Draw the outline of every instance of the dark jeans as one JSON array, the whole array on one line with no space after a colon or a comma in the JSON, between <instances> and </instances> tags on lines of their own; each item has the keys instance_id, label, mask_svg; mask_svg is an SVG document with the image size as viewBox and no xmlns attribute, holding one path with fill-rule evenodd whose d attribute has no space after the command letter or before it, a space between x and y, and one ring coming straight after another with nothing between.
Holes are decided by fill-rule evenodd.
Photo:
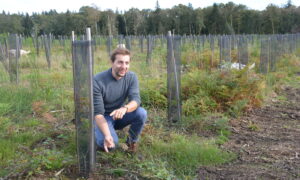
<instances>
[{"instance_id":1,"label":"dark jeans","mask_svg":"<svg viewBox=\"0 0 300 180\"><path fill-rule=\"evenodd\" d=\"M127 126L130 125L129 134L127 141L132 142L136 142L138 141L138 137L142 131L143 128L145 124L147 117L147 113L145 109L141 107L138 107L135 111L128 113L125 114L122 119L117 120L113 120L112 116L106 115L104 116L108 124L111 135L113 137L115 145L119 144L118 143L118 137L115 130L119 130L122 129ZM95 137L97 145L101 148L103 148L104 138L104 136L100 129L99 129L97 125L95 125Z\"/></svg>"}]
</instances>

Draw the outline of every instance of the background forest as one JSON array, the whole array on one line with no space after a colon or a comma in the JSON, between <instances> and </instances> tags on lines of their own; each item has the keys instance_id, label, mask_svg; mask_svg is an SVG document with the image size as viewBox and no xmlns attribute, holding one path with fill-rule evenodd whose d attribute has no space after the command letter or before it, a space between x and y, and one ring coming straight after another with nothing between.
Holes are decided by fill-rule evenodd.
<instances>
[{"instance_id":1,"label":"background forest","mask_svg":"<svg viewBox=\"0 0 300 180\"><path fill-rule=\"evenodd\" d=\"M140 9L132 8L127 11L109 10L101 10L97 7L82 6L78 12L69 12L59 13L54 10L47 12L29 14L13 14L3 11L0 15L0 33L16 33L30 36L34 33L43 34L51 33L55 35L69 35L73 29L76 34L84 34L86 26L91 27L94 34L103 35L118 35L116 34L131 35L166 34L168 30L172 30L176 34L184 35L195 34L274 34L295 33L300 32L300 7L296 7L289 0L284 6L280 7L271 4L263 11L252 10L243 5L230 2L226 4L217 4L204 8L194 8L190 3L188 6L180 4L170 9L161 9L157 0L154 10L148 9Z\"/></svg>"}]
</instances>

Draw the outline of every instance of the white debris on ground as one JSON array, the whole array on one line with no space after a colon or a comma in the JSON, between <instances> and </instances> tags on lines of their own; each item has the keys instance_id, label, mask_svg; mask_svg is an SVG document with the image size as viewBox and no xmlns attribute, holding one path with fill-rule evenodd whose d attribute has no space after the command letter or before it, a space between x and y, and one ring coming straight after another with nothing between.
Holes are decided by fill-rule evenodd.
<instances>
[{"instance_id":1,"label":"white debris on ground","mask_svg":"<svg viewBox=\"0 0 300 180\"><path fill-rule=\"evenodd\" d=\"M16 55L16 49L10 49L9 52L10 56L11 56L15 57ZM30 51L28 51L21 49L20 52L20 56L26 55L30 53Z\"/></svg>"},{"instance_id":2,"label":"white debris on ground","mask_svg":"<svg viewBox=\"0 0 300 180\"><path fill-rule=\"evenodd\" d=\"M126 48L126 45L124 44L119 44L118 43L117 48Z\"/></svg>"},{"instance_id":3,"label":"white debris on ground","mask_svg":"<svg viewBox=\"0 0 300 180\"><path fill-rule=\"evenodd\" d=\"M235 63L226 63L222 65L221 64L221 69L235 69L240 70L245 68L246 66L246 65L239 63L233 62ZM251 64L248 68L249 70L254 68L255 67L255 63Z\"/></svg>"}]
</instances>

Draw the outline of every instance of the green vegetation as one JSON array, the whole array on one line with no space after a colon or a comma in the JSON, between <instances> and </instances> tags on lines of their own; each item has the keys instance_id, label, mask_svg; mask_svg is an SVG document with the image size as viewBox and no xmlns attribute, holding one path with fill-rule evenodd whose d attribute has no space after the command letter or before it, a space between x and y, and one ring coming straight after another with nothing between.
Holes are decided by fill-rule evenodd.
<instances>
[{"instance_id":1,"label":"green vegetation","mask_svg":"<svg viewBox=\"0 0 300 180\"><path fill-rule=\"evenodd\" d=\"M64 103L64 101L69 101L70 99L64 98L63 102L57 98L58 94L55 96L51 93L46 93L43 88L9 85L0 87L1 98L0 96L0 110L0 160L0 176L2 177L14 172L18 173L26 170L26 173L33 173L42 172L42 170L48 170L57 169L69 163L74 163L75 146L72 142L74 139L74 132L65 129L55 130L54 126L59 117L55 117L48 112L55 107L59 108L63 107L64 111L68 111L68 103L73 106L72 102ZM51 144L49 140L53 135L55 138ZM66 146L62 146L66 141L71 142ZM58 95L63 97L63 92ZM57 91L57 89L53 87L53 91ZM66 94L69 91L63 90ZM49 79L48 85L52 79Z\"/></svg>"},{"instance_id":2,"label":"green vegetation","mask_svg":"<svg viewBox=\"0 0 300 180\"><path fill-rule=\"evenodd\" d=\"M100 177L135 177L147 179L194 179L197 174L197 168L201 166L213 166L235 160L235 154L222 150L220 146L228 141L230 134L230 118L238 117L248 110L262 105L265 97L274 91L278 91L283 83L289 83L295 86L299 86L299 76L295 78L294 74L300 71L300 58L294 55L284 55L277 63L276 72L270 72L264 75L258 73L258 68L251 70L246 68L240 71L234 70L218 70L217 65L219 61L217 50L213 62L209 65L211 51L205 49L201 55L193 51L193 46L187 43L182 50L182 63L188 67L182 74L181 89L183 116L181 121L175 124L171 124L167 121L166 54L165 46L158 45L154 50L150 65L145 62L146 57L144 53L140 53L135 40L134 45L131 70L137 73L139 78L143 105L148 111L148 123L143 132L138 154L134 155L123 152L120 147L113 153L97 152L97 171L94 173ZM39 177L45 177L46 173L52 174L46 177L51 178L57 172L64 169L60 176L64 178L69 178L77 174L69 168L76 166L75 126L71 121L74 117L72 66L70 51L65 51L55 39L52 51L53 61L51 71L47 67L44 51L41 51L39 57L32 53L21 59L20 84L16 85L9 82L5 69L0 64L0 177L15 176L20 176L24 178ZM96 48L94 55L95 64L94 69L95 73L107 69L109 65L106 47L102 46ZM251 52L251 61L258 63L258 48L254 47ZM34 52L31 42L26 40L22 46ZM258 126L250 122L248 128L254 131L260 130ZM120 134L120 142L124 143L126 138L122 130ZM285 97L278 97L279 101Z\"/></svg>"},{"instance_id":3,"label":"green vegetation","mask_svg":"<svg viewBox=\"0 0 300 180\"><path fill-rule=\"evenodd\" d=\"M156 134L150 134L144 137L141 144L140 151L143 152L135 157L123 152L117 152L112 154L100 153L99 156L99 160L105 164L109 162L110 166L106 172L116 177L128 174L136 174L145 178L156 179L171 179L175 178L186 179L193 179L194 176L198 167L202 165L215 165L230 161L235 158L235 155L231 153L221 151L217 146L214 141L202 139L196 135L188 136L183 134L171 132L170 134L159 134L163 136L159 139Z\"/></svg>"}]
</instances>

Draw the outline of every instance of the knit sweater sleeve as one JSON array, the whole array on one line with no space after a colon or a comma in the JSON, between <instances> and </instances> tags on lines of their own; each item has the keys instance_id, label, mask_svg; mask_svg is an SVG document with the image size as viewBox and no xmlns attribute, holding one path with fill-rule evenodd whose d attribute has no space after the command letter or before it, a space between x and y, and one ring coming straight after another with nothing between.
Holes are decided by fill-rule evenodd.
<instances>
[{"instance_id":1,"label":"knit sweater sleeve","mask_svg":"<svg viewBox=\"0 0 300 180\"><path fill-rule=\"evenodd\" d=\"M94 110L94 114L95 116L100 114L103 115L104 115L105 111L103 100L103 86L101 86L101 82L97 81L94 78L93 89L93 96Z\"/></svg>"},{"instance_id":2,"label":"knit sweater sleeve","mask_svg":"<svg viewBox=\"0 0 300 180\"><path fill-rule=\"evenodd\" d=\"M136 101L138 105L138 107L141 103L141 101L139 89L139 84L137 76L133 73L133 74L130 84L128 96L128 100L131 101Z\"/></svg>"}]
</instances>

